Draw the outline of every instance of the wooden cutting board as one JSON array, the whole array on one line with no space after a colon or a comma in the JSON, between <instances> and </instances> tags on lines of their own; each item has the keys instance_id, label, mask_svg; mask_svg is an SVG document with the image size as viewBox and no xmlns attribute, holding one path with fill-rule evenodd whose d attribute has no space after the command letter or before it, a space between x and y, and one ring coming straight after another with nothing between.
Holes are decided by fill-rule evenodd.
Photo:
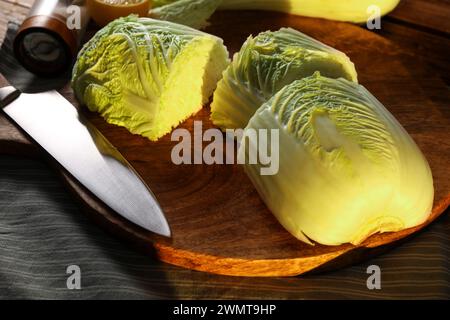
<instances>
[{"instance_id":1,"label":"wooden cutting board","mask_svg":"<svg viewBox=\"0 0 450 320\"><path fill-rule=\"evenodd\" d=\"M335 246L307 245L297 240L284 230L265 206L240 166L236 165L173 165L170 156L172 148L175 144L168 135L155 143L130 133L122 128L110 125L96 115L80 109L133 165L154 192L167 216L173 235L171 239L156 236L128 222L109 209L78 183L56 163L51 162L90 216L106 229L139 245L162 261L187 268L220 274L242 276L284 276L297 275L313 270L329 270L353 263L376 254L418 231L433 221L447 209L450 203L449 167L450 163L450 94L448 88L426 66L419 58L402 51L394 44L375 34L354 25L318 19L296 17L278 13L262 12L218 12L214 17L207 31L223 38L231 53L237 52L248 35L271 29L290 26L314 37L348 54L355 63L361 84L365 86L390 110L413 137L429 161L434 176L435 200L432 215L424 225L399 232L374 235L358 246L348 245ZM0 153L49 157L2 115L0 115ZM202 120L204 129L212 127L209 118L209 107L205 107L200 113L180 126L193 132L193 120ZM77 106L71 90L68 86L60 92Z\"/></svg>"}]
</instances>

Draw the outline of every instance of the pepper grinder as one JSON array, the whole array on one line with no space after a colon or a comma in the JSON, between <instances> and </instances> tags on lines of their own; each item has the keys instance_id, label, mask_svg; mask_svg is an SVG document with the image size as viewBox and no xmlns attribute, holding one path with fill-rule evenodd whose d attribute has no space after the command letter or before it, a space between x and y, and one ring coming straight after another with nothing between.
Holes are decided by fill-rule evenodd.
<instances>
[{"instance_id":1,"label":"pepper grinder","mask_svg":"<svg viewBox=\"0 0 450 320\"><path fill-rule=\"evenodd\" d=\"M86 4L86 0L36 0L27 17L20 27L15 37L13 45L15 56L22 66L31 72L41 76L56 76L61 74L68 70L77 54L80 43L89 21L89 17Z\"/></svg>"}]
</instances>

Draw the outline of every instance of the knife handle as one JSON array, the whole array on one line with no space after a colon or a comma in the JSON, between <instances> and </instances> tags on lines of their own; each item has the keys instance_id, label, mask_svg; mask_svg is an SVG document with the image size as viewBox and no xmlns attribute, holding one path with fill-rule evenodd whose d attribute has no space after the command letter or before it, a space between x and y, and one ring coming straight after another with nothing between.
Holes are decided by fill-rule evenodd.
<instances>
[{"instance_id":1,"label":"knife handle","mask_svg":"<svg viewBox=\"0 0 450 320\"><path fill-rule=\"evenodd\" d=\"M4 76L0 74L0 109L2 109L8 105L20 96L21 92L17 89L12 86L4 86L9 84L7 80Z\"/></svg>"}]
</instances>

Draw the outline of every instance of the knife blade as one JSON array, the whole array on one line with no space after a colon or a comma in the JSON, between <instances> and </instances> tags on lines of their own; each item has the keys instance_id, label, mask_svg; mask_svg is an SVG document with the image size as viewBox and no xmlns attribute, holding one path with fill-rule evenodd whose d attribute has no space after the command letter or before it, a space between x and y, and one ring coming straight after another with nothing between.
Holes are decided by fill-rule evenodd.
<instances>
[{"instance_id":1,"label":"knife blade","mask_svg":"<svg viewBox=\"0 0 450 320\"><path fill-rule=\"evenodd\" d=\"M128 162L110 142L91 124L82 116L74 106L56 91L50 91L39 93L22 93L12 86L0 88L0 108L19 126L84 186L113 210L130 221L148 230L163 236L171 237L171 233L168 223L156 198L142 179Z\"/></svg>"}]
</instances>

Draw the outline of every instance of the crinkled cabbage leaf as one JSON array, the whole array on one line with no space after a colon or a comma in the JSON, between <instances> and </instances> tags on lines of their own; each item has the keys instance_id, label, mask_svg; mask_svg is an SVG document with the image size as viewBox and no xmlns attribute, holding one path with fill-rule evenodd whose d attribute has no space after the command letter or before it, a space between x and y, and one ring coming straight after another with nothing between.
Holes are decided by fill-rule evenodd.
<instances>
[{"instance_id":1,"label":"crinkled cabbage leaf","mask_svg":"<svg viewBox=\"0 0 450 320\"><path fill-rule=\"evenodd\" d=\"M211 118L214 124L225 130L229 129L244 128L255 111L266 101L282 88L294 81L312 75L315 71L319 71L325 76L335 78L342 77L351 81L357 81L357 75L354 65L345 54L318 41L300 32L290 28L283 28L275 32L268 31L261 33L255 37L250 36L244 44L239 52L235 54L232 62L225 72L223 78L219 83L214 95L213 102L211 106Z\"/></svg>"}]
</instances>

